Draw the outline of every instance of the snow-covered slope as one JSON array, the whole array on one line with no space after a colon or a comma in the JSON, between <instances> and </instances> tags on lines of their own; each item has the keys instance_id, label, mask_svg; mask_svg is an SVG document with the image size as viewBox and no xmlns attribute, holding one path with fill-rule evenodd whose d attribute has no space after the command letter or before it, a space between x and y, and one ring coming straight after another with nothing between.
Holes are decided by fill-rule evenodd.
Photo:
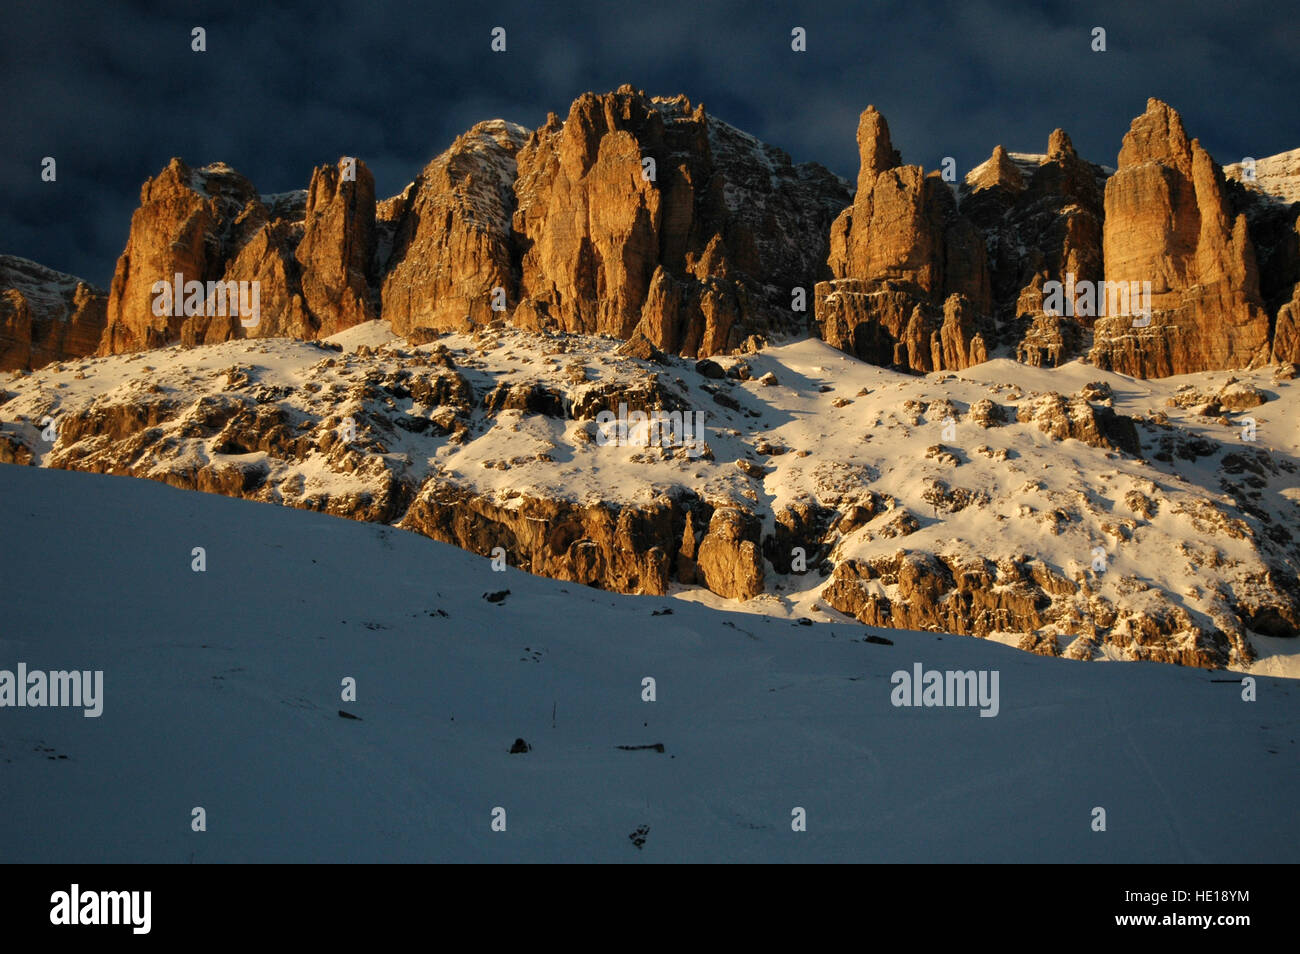
<instances>
[{"instance_id":1,"label":"snow-covered slope","mask_svg":"<svg viewBox=\"0 0 1300 954\"><path fill-rule=\"evenodd\" d=\"M1270 369L1137 381L1077 362L1045 370L997 359L957 374L905 375L857 361L817 341L803 340L720 362L749 377L709 378L687 360L647 361L619 354L615 340L498 329L412 348L375 321L321 345L277 339L68 362L8 381L11 397L0 405L0 451L47 466L116 473L424 529L411 510L448 486L507 512L528 498L644 507L671 493L752 511L764 525L766 592L734 607L777 617L858 612L850 583L827 584L832 567L879 565L899 554L936 556L948 567L989 560L990 592L1016 612L952 617L941 599L915 628L958 629L1044 652L1088 658L1156 658L1205 664L1209 646L1236 669L1300 676L1300 645L1279 635L1295 573L1297 418L1300 390ZM705 414L709 454L701 458L668 449L602 445L593 439L593 408L657 396ZM914 599L903 576L888 569L860 586L862 601L890 600L897 618ZM1141 455L1119 450L1104 433L1084 442L1094 418L1098 423L1132 420ZM673 585L675 596L722 605L709 589ZM793 537L781 528L793 507L815 514ZM357 441L346 446L332 436L346 417L356 420ZM806 550L809 573L790 572L791 542ZM58 444L41 439L46 416L60 421ZM525 561L506 541L511 566Z\"/></svg>"},{"instance_id":2,"label":"snow-covered slope","mask_svg":"<svg viewBox=\"0 0 1300 954\"><path fill-rule=\"evenodd\" d=\"M76 277L56 270L27 259L12 255L0 255L0 287L17 290L28 302L33 311L42 316L48 315L65 318L69 302L73 296L78 285L85 283Z\"/></svg>"},{"instance_id":3,"label":"snow-covered slope","mask_svg":"<svg viewBox=\"0 0 1300 954\"><path fill-rule=\"evenodd\" d=\"M1300 783L1300 692L1292 682L1259 677L1257 702L1243 702L1240 681L1223 673L1148 664L1097 666L1017 652L991 642L845 625L803 626L652 597L618 596L508 570L494 573L488 560L391 528L164 487L157 482L0 466L0 494L8 503L0 563L7 596L0 636L0 668L103 670L103 714L48 708L0 708L0 857L8 861L77 862L378 861L1300 861L1300 819L1287 797ZM998 671L999 714L983 719L975 708L904 708L891 705L891 673L924 668ZM356 702L339 701L344 678L356 679ZM192 571L192 548L205 547L206 573ZM195 807L206 810L206 832L190 830ZM657 701L642 702L644 678L655 678ZM792 831L793 809L806 810L807 831ZM1106 810L1106 832L1093 831L1094 808ZM495 808L505 809L506 831L491 830ZM509 754L517 737L532 751Z\"/></svg>"},{"instance_id":4,"label":"snow-covered slope","mask_svg":"<svg viewBox=\"0 0 1300 954\"><path fill-rule=\"evenodd\" d=\"M1300 202L1300 149L1295 149L1268 157L1256 159L1254 180L1246 180L1243 163L1235 163L1223 166L1226 177L1240 181L1250 190L1270 196L1285 203Z\"/></svg>"}]
</instances>

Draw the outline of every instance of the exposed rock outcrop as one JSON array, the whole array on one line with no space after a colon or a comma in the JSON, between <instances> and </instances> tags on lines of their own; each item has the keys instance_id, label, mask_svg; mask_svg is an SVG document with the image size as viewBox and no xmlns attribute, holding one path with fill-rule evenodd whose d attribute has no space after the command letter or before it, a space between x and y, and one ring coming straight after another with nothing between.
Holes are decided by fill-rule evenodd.
<instances>
[{"instance_id":1,"label":"exposed rock outcrop","mask_svg":"<svg viewBox=\"0 0 1300 954\"><path fill-rule=\"evenodd\" d=\"M1140 377L1162 376L1207 370L1246 367L1268 360L1270 323L1262 303L1256 259L1244 214L1232 215L1222 170L1195 139L1189 141L1178 113L1160 100L1150 99L1145 113L1134 120L1120 150L1117 172L1106 185L1104 237L1105 276L1108 283L1150 282L1152 312L1148 326L1130 314L1099 318L1090 359L1100 367Z\"/></svg>"},{"instance_id":2,"label":"exposed rock outcrop","mask_svg":"<svg viewBox=\"0 0 1300 954\"><path fill-rule=\"evenodd\" d=\"M315 169L309 190L262 199L248 179L221 163L194 169L177 158L141 188L141 204L133 216L127 246L118 261L107 304L107 325L99 344L100 354L113 354L179 344L215 343L238 337L289 336L311 338L331 334L377 316L369 280L375 245L375 208L373 178L363 162L350 159ZM177 274L183 283L203 282L206 292L200 309L169 298L156 308L155 282L173 283ZM256 281L258 315L238 314L232 303L237 283Z\"/></svg>"},{"instance_id":3,"label":"exposed rock outcrop","mask_svg":"<svg viewBox=\"0 0 1300 954\"><path fill-rule=\"evenodd\" d=\"M804 501L795 501L777 510L774 515L774 534L763 538L763 553L779 573L802 573L814 570L829 551L829 531L839 515L831 508ZM841 520L837 529L844 534L875 516L874 498L868 497L868 506L851 507L852 514Z\"/></svg>"},{"instance_id":4,"label":"exposed rock outcrop","mask_svg":"<svg viewBox=\"0 0 1300 954\"><path fill-rule=\"evenodd\" d=\"M733 508L720 508L715 510L700 545L696 560L698 576L710 590L730 599L747 600L762 592L764 574L759 537L760 525L756 518L744 511Z\"/></svg>"},{"instance_id":5,"label":"exposed rock outcrop","mask_svg":"<svg viewBox=\"0 0 1300 954\"><path fill-rule=\"evenodd\" d=\"M1042 431L1057 440L1075 439L1091 446L1117 450L1136 456L1141 453L1141 444L1133 420L1107 407L1090 403L1086 395L1082 394L1067 398L1054 392L1027 399L1018 409L1017 422L1036 424Z\"/></svg>"},{"instance_id":6,"label":"exposed rock outcrop","mask_svg":"<svg viewBox=\"0 0 1300 954\"><path fill-rule=\"evenodd\" d=\"M1013 154L1000 145L956 190L938 173L902 163L883 117L871 106L859 117L857 192L817 164L794 165L786 154L710 116L684 97L650 97L626 85L611 93L580 95L563 121L554 113L534 132L500 120L479 123L460 137L399 195L376 203L372 174L356 159L317 168L307 189L262 198L248 180L222 163L194 169L177 158L145 184L109 293L100 354L245 337L323 337L383 315L400 334L419 337L507 320L520 327L640 338L662 352L701 357L731 351L771 330L802 330L811 289L816 326L825 340L865 360L915 371L960 370L1008 348L1030 365L1053 366L1089 348L1099 366L1146 377L1295 357L1294 288L1300 283L1300 205L1290 205L1293 156L1265 160L1267 189L1234 168L1232 181L1185 131L1176 111L1154 99L1126 136L1115 175L1079 157L1064 130L1053 131L1044 155ZM154 314L154 284L177 276L221 288L256 282L260 290L260 321L244 324L209 296L197 314L171 303L171 313ZM1154 312L1149 322L1102 312L1104 294L1076 314L1049 306L1046 287L1071 281L1081 286L1151 282ZM9 325L23 325L22 308L10 301ZM99 305L88 295L80 307L91 320Z\"/></svg>"},{"instance_id":7,"label":"exposed rock outcrop","mask_svg":"<svg viewBox=\"0 0 1300 954\"><path fill-rule=\"evenodd\" d=\"M155 282L171 282L176 274L183 275L182 282L220 280L226 260L233 251L230 241L237 221L245 227L265 217L265 210L256 199L256 191L245 178L222 164L195 171L176 157L157 176L147 180L140 190L140 205L134 213L125 250L118 261L109 294L107 323L99 353L112 354L164 346L180 341L184 315L177 302L168 314L154 315Z\"/></svg>"},{"instance_id":8,"label":"exposed rock outcrop","mask_svg":"<svg viewBox=\"0 0 1300 954\"><path fill-rule=\"evenodd\" d=\"M892 144L885 119L870 105L860 117L858 132L860 168L854 204L843 211L831 226L829 260L834 279L816 286L816 318L823 340L864 360L919 371L962 369L987 358L983 340L974 348L977 318L989 312L991 302L985 243L978 229L960 213L952 191L937 172L926 175L921 166L904 166Z\"/></svg>"},{"instance_id":9,"label":"exposed rock outcrop","mask_svg":"<svg viewBox=\"0 0 1300 954\"><path fill-rule=\"evenodd\" d=\"M787 155L707 115L683 96L652 99L626 85L607 95L585 94L574 102L565 121L552 114L519 151L514 226L522 247L517 325L629 337L637 331L659 349L701 357L734 348L751 333L800 325L791 289L808 289L825 271L827 225L849 197L845 185L819 165L793 165Z\"/></svg>"},{"instance_id":10,"label":"exposed rock outcrop","mask_svg":"<svg viewBox=\"0 0 1300 954\"><path fill-rule=\"evenodd\" d=\"M221 278L223 282L258 282L259 313L257 326L245 327L238 316L216 314L217 308L208 309L213 313L186 317L181 326L181 343L186 345L213 344L241 337L293 337L307 340L317 337L319 326L303 301L300 278L301 268L293 252L302 234L301 224L280 219L263 223L227 264Z\"/></svg>"},{"instance_id":11,"label":"exposed rock outcrop","mask_svg":"<svg viewBox=\"0 0 1300 954\"><path fill-rule=\"evenodd\" d=\"M1174 391L1165 411L1141 414L1143 397L1100 377L1069 396L963 374L874 386L875 372L849 371L867 386L828 394L775 354L694 361L636 350L609 339L533 333L495 326L431 345L228 341L213 347L202 362L174 351L72 363L12 378L1 392L0 461L144 477L171 485L399 526L490 556L500 546L511 566L612 590L663 594L674 582L705 587L726 598L777 601L821 589L821 577L841 567L819 599L872 623L1016 638L1025 649L1084 658L1104 654L1201 664L1250 662L1249 633L1290 637L1300 624L1300 585L1295 582L1296 539L1288 521L1296 466L1291 456L1250 446L1234 424L1216 434L1203 412L1255 416L1267 430L1288 397L1286 381L1251 371ZM598 438L597 413L618 409L687 412L720 394L732 403L709 404L706 436L721 453ZM797 388L834 421L825 431L753 427L748 405L771 419ZM774 365L790 385L765 388L752 372ZM901 544L913 555L895 567L888 559ZM865 564L877 575L846 580ZM1096 567L1099 545L1114 562ZM1071 443L1053 451L1045 439Z\"/></svg>"},{"instance_id":12,"label":"exposed rock outcrop","mask_svg":"<svg viewBox=\"0 0 1300 954\"><path fill-rule=\"evenodd\" d=\"M841 562L821 597L832 607L870 625L984 636L1000 632L1024 633L1019 648L1042 654L1086 659L1095 657L1099 641L1116 646L1129 658L1219 669L1234 659L1249 660L1254 654L1239 633L1203 627L1178 607L1154 607L1144 614L1120 613L1103 598L1092 594L1090 589L1055 572L1041 561L1026 558L997 560L901 550L887 557Z\"/></svg>"},{"instance_id":13,"label":"exposed rock outcrop","mask_svg":"<svg viewBox=\"0 0 1300 954\"><path fill-rule=\"evenodd\" d=\"M971 192L978 194L982 193L986 196L1001 195L1013 198L1026 189L1026 177L1018 164L1013 161L1003 146L999 144L995 147L989 160L972 170L965 178L965 185ZM969 207L964 210L969 216L970 211Z\"/></svg>"},{"instance_id":14,"label":"exposed rock outcrop","mask_svg":"<svg viewBox=\"0 0 1300 954\"><path fill-rule=\"evenodd\" d=\"M827 274L829 223L850 197L845 183L816 164L794 165L786 154L711 117L684 97L650 98L626 85L613 93L582 95L562 123L554 114L535 132L498 120L477 124L430 164L403 194L376 204L372 176L360 161L315 169L309 188L291 206L261 199L249 181L222 164L193 170L178 159L146 184L111 288L102 354L170 345L208 343L244 336L324 337L383 314L402 335L475 328L505 316L521 327L643 337L661 351L701 356L732 350L754 333L803 329L809 289ZM153 315L153 284L180 273L185 281L259 281L262 321L250 329L223 313Z\"/></svg>"},{"instance_id":15,"label":"exposed rock outcrop","mask_svg":"<svg viewBox=\"0 0 1300 954\"><path fill-rule=\"evenodd\" d=\"M363 163L355 161L315 168L308 191L303 236L294 253L301 268L302 298L308 312L316 318L319 336L326 337L378 316L370 288L370 271L375 245L375 225L376 211L373 176Z\"/></svg>"},{"instance_id":16,"label":"exposed rock outcrop","mask_svg":"<svg viewBox=\"0 0 1300 954\"><path fill-rule=\"evenodd\" d=\"M938 327L937 306L955 293L967 298L987 355L1003 345L1028 364L1050 367L1077 356L1090 344L1089 359L1103 368L1145 377L1223 368L1250 367L1270 359L1288 360L1293 348L1291 299L1300 276L1300 217L1279 201L1225 182L1223 172L1195 140L1188 140L1176 111L1153 99L1125 137L1115 175L1079 157L1064 130L1053 131L1045 155L1012 154L998 145L989 160L972 170L959 190L960 205L950 209L941 178L901 164L882 117L870 108L859 121L860 175L854 203L832 226L830 263L835 279L817 289L818 324L824 340L865 360L921 371L966 368L975 357L967 350L932 352L927 343ZM1152 315L1147 320L1138 301L1121 301L1106 290L1138 288L1150 282ZM1045 300L1048 283L1064 285L1065 308L1059 307L1061 287ZM973 250L971 226L983 242ZM977 263L987 249L986 268Z\"/></svg>"},{"instance_id":17,"label":"exposed rock outcrop","mask_svg":"<svg viewBox=\"0 0 1300 954\"><path fill-rule=\"evenodd\" d=\"M94 354L106 322L107 294L74 277L15 256L0 255L0 370L33 370L51 362Z\"/></svg>"},{"instance_id":18,"label":"exposed rock outcrop","mask_svg":"<svg viewBox=\"0 0 1300 954\"><path fill-rule=\"evenodd\" d=\"M382 288L383 314L401 335L417 329L466 330L499 317L492 305L502 312L517 300L517 280L511 224L515 203L516 154L527 138L527 131L514 124L492 121L477 124L453 143L451 147L426 166L393 216L395 231ZM497 303L492 299L495 288L501 288Z\"/></svg>"},{"instance_id":19,"label":"exposed rock outcrop","mask_svg":"<svg viewBox=\"0 0 1300 954\"><path fill-rule=\"evenodd\" d=\"M521 568L537 574L619 592L663 595L668 591L672 558L681 536L679 505L667 496L645 505L580 505L550 498L525 497L505 506L453 485L432 481L421 490L404 517L400 526L486 556L501 546Z\"/></svg>"},{"instance_id":20,"label":"exposed rock outcrop","mask_svg":"<svg viewBox=\"0 0 1300 954\"><path fill-rule=\"evenodd\" d=\"M1102 280L1102 235L1104 171L1079 157L1064 129L1052 132L1045 155L1010 155L999 145L990 160L970 172L961 189L961 210L982 230L988 246L994 313L1001 328L997 341L1015 346L1017 359L1038 366L1053 366L1078 355L1084 330L1092 326L1093 316L1049 312L1044 309L1043 290L1046 282L1093 282Z\"/></svg>"},{"instance_id":21,"label":"exposed rock outcrop","mask_svg":"<svg viewBox=\"0 0 1300 954\"><path fill-rule=\"evenodd\" d=\"M1272 351L1274 361L1294 363L1300 362L1300 284L1297 284L1295 294L1291 301L1281 307L1277 316Z\"/></svg>"}]
</instances>

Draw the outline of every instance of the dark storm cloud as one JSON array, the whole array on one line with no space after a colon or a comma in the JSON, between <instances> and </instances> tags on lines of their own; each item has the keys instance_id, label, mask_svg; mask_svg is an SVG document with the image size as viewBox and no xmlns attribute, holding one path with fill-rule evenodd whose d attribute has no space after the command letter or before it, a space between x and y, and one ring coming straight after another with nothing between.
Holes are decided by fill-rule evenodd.
<instances>
[{"instance_id":1,"label":"dark storm cloud","mask_svg":"<svg viewBox=\"0 0 1300 954\"><path fill-rule=\"evenodd\" d=\"M1042 151L1052 129L1061 125L1088 158L1113 165L1124 130L1153 94L1182 111L1188 129L1223 163L1300 146L1300 113L1294 51L1300 47L1300 25L1277 4L1114 4L965 2L958 4L832 2L774 5L749 2L626 3L482 2L472 4L404 3L111 4L92 10L79 3L10 4L0 11L0 95L6 117L0 176L7 187L0 211L0 251L26 256L106 286L125 239L141 183L177 154L194 164L226 160L267 193L306 186L313 166L349 153L363 158L375 173L380 195L394 194L459 133L481 119L500 117L534 127L585 90L606 91L627 81L653 94L685 93L712 113L787 150L797 161L818 160L852 181L856 174L855 120L869 102L884 112L905 160L932 168L949 155L966 171L1000 142L1013 151ZM508 53L491 54L488 33L497 24L508 29ZM40 182L40 160L48 154L58 159L58 182ZM808 53L790 52L790 28L808 29ZM190 52L190 29L206 27L208 52ZM1092 27L1107 29L1107 53L1090 51Z\"/></svg>"}]
</instances>

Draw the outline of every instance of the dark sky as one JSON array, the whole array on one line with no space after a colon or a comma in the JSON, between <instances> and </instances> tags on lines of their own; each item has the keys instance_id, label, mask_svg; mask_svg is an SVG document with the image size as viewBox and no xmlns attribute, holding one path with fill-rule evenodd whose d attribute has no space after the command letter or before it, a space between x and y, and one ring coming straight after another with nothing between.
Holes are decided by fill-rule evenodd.
<instances>
[{"instance_id":1,"label":"dark sky","mask_svg":"<svg viewBox=\"0 0 1300 954\"><path fill-rule=\"evenodd\" d=\"M607 91L627 82L653 95L685 93L713 114L783 148L797 161L813 160L856 179L856 117L869 102L884 112L904 160L931 168L951 154L962 174L1002 143L1011 151L1042 152L1052 128L1065 127L1083 156L1113 166L1123 133L1151 95L1169 101L1220 163L1300 147L1300 15L1286 3L1269 2L963 3L885 2L591 2L418 2L106 3L5 0L0 13L0 102L4 117L0 164L0 252L22 255L107 287L143 182L176 154L195 165L224 159L266 193L306 187L313 166L355 154L372 167L381 198L399 191L463 129L496 116L534 127L586 90ZM808 53L790 51L790 29L807 28ZM506 27L508 52L490 52L490 30ZM40 181L41 158L57 158L57 182ZM1107 53L1089 49L1095 25L1107 29ZM207 52L191 52L190 30L207 29Z\"/></svg>"}]
</instances>

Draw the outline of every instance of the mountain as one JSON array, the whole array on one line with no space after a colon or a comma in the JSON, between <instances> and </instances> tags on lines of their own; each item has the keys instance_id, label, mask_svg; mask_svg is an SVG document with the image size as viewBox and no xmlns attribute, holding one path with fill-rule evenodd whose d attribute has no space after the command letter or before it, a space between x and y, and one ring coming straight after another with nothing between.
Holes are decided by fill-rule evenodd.
<instances>
[{"instance_id":1,"label":"mountain","mask_svg":"<svg viewBox=\"0 0 1300 954\"><path fill-rule=\"evenodd\" d=\"M98 351L102 354L130 352L182 342L187 345L225 341L243 334L242 320L228 307L217 308L209 283L259 282L259 322L248 330L250 337L288 336L306 338L335 332L376 317L369 281L375 237L375 202L372 177L362 162L316 168L307 193L292 193L263 200L248 180L222 162L194 170L175 158L141 189L141 204L133 216L127 246L117 264L108 300L108 324ZM169 302L171 307L157 308L156 282L171 284L178 274L182 283L199 282L206 286L201 309L181 309L179 300Z\"/></svg>"},{"instance_id":2,"label":"mountain","mask_svg":"<svg viewBox=\"0 0 1300 954\"><path fill-rule=\"evenodd\" d=\"M1080 157L1064 129L1053 130L1042 153L1011 153L1003 144L964 177L903 162L884 116L870 106L859 116L857 189L813 163L800 164L682 97L649 97L628 86L584 95L533 131L498 119L474 125L394 197L377 200L372 173L352 156L315 168L305 189L266 195L225 163L193 167L176 158L145 184L108 295L22 259L2 258L5 360L16 372L0 391L0 462L152 478L169 484L405 528L548 577L616 591L738 603L760 612L815 612L863 624L991 637L1037 653L1291 673L1300 626L1300 547L1295 538L1294 361L1300 357L1300 205L1288 201L1293 155L1256 161L1254 179L1216 164L1169 105L1152 98L1125 135L1113 169ZM699 427L695 441L608 444L612 417L662 412Z\"/></svg>"},{"instance_id":3,"label":"mountain","mask_svg":"<svg viewBox=\"0 0 1300 954\"><path fill-rule=\"evenodd\" d=\"M790 309L792 284L813 282L825 268L827 227L849 194L845 184L818 165L793 165L787 155L694 108L685 97L655 99L624 86L612 94L580 96L562 123L555 115L533 133L500 120L477 124L430 163L403 193L378 204L365 163L349 159L315 170L304 202L267 203L241 175L222 165L192 170L178 158L146 185L113 281L102 354L245 337L238 321L152 314L152 283L178 273L201 282L261 281L261 323L246 336L318 338L383 315L402 334L471 329L507 311L521 327L645 337L660 349L703 356L735 348L749 334L797 325Z\"/></svg>"},{"instance_id":4,"label":"mountain","mask_svg":"<svg viewBox=\"0 0 1300 954\"><path fill-rule=\"evenodd\" d=\"M0 371L35 369L51 362L93 353L105 326L107 297L105 293L74 277L13 255L0 255Z\"/></svg>"},{"instance_id":5,"label":"mountain","mask_svg":"<svg viewBox=\"0 0 1300 954\"><path fill-rule=\"evenodd\" d=\"M250 181L223 163L193 168L177 158L145 185L108 296L101 355L253 337L322 338L380 317L414 340L445 331L469 331L501 318L517 327L638 339L671 354L701 358L736 351L750 336L807 330L861 360L915 372L958 371L998 356L1049 367L1082 356L1095 366L1143 379L1300 360L1300 203L1295 203L1295 152L1255 161L1256 178L1242 182L1241 164L1222 167L1186 132L1178 112L1155 98L1131 124L1114 169L1079 157L1064 129L1052 131L1045 154L1010 153L1002 146L958 183L950 173L902 163L884 117L871 106L859 117L857 190L814 163L793 164L789 156L718 119L685 97L650 97L627 85L607 94L586 93L534 131L498 119L478 124L461 136L397 196L378 201L365 162L349 157L315 169L306 189L262 197ZM193 308L156 309L155 283L179 276L206 286ZM213 294L256 282L261 298L257 323L241 321ZM22 318L9 321L13 367L53 360L55 351L34 347ZM1126 294L1145 285L1150 297L1144 318ZM43 297L62 301L66 324L78 306L51 287ZM80 331L63 356L88 353ZM1053 296L1054 285L1070 289L1065 308Z\"/></svg>"},{"instance_id":6,"label":"mountain","mask_svg":"<svg viewBox=\"0 0 1300 954\"><path fill-rule=\"evenodd\" d=\"M1258 677L1255 702L1244 702L1241 680L1179 667L1083 665L944 635L750 616L658 597L613 595L527 575L410 533L164 487L155 482L0 466L0 493L11 502L0 561L7 592L0 669L102 671L102 712L5 707L0 723L0 853L7 861L82 864L99 862L680 861L1243 862L1300 860L1296 814L1278 794L1300 785L1290 681ZM897 672L910 676L918 662L926 670L997 674L997 715L990 708L893 706ZM205 548L205 572L193 572L195 546ZM346 678L355 679L355 699L342 700ZM196 807L203 809L205 831L193 831ZM802 808L807 830L792 830ZM642 701L652 678L656 701ZM1101 807L1107 830L1093 830Z\"/></svg>"},{"instance_id":7,"label":"mountain","mask_svg":"<svg viewBox=\"0 0 1300 954\"><path fill-rule=\"evenodd\" d=\"M1106 281L1122 284L1148 282L1153 286L1147 327L1128 314L1099 319L1090 360L1101 367L1140 377L1157 377L1189 372L1260 365L1269 361L1269 317L1262 304L1257 260L1245 213L1231 207L1222 170L1194 138L1189 140L1177 111L1152 98L1145 113L1134 121L1120 151L1117 171L1107 182L1103 241Z\"/></svg>"}]
</instances>

